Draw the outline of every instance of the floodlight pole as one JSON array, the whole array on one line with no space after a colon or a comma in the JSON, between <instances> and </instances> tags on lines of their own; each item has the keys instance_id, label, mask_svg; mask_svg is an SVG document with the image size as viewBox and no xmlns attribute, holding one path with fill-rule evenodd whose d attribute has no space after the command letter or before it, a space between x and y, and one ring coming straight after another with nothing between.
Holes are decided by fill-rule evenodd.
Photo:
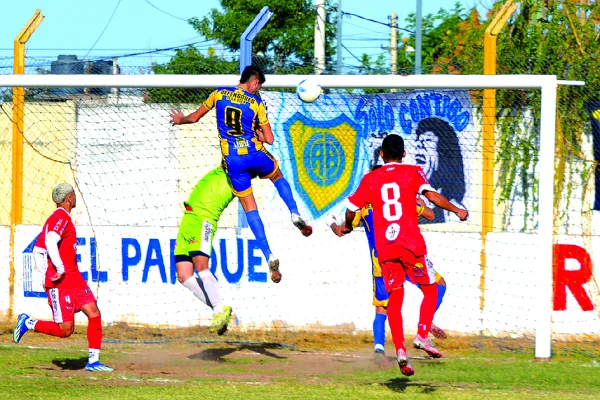
<instances>
[{"instance_id":1,"label":"floodlight pole","mask_svg":"<svg viewBox=\"0 0 600 400\"><path fill-rule=\"evenodd\" d=\"M268 22L273 14L269 9L268 6L264 6L254 19L242 34L240 40L240 74L245 67L252 64L252 41L256 36Z\"/></svg>"}]
</instances>

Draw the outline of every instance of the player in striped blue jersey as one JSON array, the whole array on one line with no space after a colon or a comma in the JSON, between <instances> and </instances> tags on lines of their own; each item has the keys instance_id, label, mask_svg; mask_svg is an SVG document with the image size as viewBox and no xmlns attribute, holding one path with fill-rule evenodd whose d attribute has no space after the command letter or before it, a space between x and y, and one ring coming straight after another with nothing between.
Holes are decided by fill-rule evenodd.
<instances>
[{"instance_id":1,"label":"player in striped blue jersey","mask_svg":"<svg viewBox=\"0 0 600 400\"><path fill-rule=\"evenodd\" d=\"M279 261L272 253L267 240L263 223L259 215L255 198L252 191L251 180L253 176L272 180L280 196L290 211L293 224L299 229L304 236L311 236L312 228L300 215L289 183L282 175L277 160L264 148L264 143L273 144L274 136L267 116L265 104L258 93L265 81L265 77L261 69L255 66L248 66L243 71L238 86L221 87L214 91L210 95L196 111L186 116L180 110L171 110L172 124L187 124L197 122L211 110L215 109L223 159L222 164L230 181L233 193L239 198L246 215L248 223L257 240L259 247L268 261L272 280L276 283L280 282Z\"/></svg>"}]
</instances>

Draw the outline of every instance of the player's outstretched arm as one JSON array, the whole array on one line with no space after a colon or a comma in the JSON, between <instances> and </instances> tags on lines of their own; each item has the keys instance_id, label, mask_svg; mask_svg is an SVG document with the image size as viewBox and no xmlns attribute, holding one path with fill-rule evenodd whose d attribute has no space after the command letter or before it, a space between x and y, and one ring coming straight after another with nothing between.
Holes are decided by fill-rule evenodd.
<instances>
[{"instance_id":1,"label":"player's outstretched arm","mask_svg":"<svg viewBox=\"0 0 600 400\"><path fill-rule=\"evenodd\" d=\"M429 191L425 191L424 194L427 199L437 206L448 211L455 213L461 221L465 221L468 217L469 214L467 210L461 208L456 206L448 201L446 197L436 192Z\"/></svg>"},{"instance_id":2,"label":"player's outstretched arm","mask_svg":"<svg viewBox=\"0 0 600 400\"><path fill-rule=\"evenodd\" d=\"M433 210L429 207L421 200L417 199L417 208L418 216L421 216L430 221L434 220L435 218L435 214Z\"/></svg>"},{"instance_id":3,"label":"player's outstretched arm","mask_svg":"<svg viewBox=\"0 0 600 400\"><path fill-rule=\"evenodd\" d=\"M267 143L272 145L274 141L274 136L272 130L272 129L269 123L260 126L260 130L262 134L261 136L259 133L259 140L262 142Z\"/></svg>"},{"instance_id":4,"label":"player's outstretched arm","mask_svg":"<svg viewBox=\"0 0 600 400\"><path fill-rule=\"evenodd\" d=\"M353 222L355 221L356 216L356 212L349 209L346 210L345 219L344 234L351 232L353 230L354 226Z\"/></svg>"},{"instance_id":5,"label":"player's outstretched arm","mask_svg":"<svg viewBox=\"0 0 600 400\"><path fill-rule=\"evenodd\" d=\"M171 124L176 125L194 123L198 122L209 110L203 105L198 109L190 114L186 116L179 110L171 109Z\"/></svg>"},{"instance_id":6,"label":"player's outstretched arm","mask_svg":"<svg viewBox=\"0 0 600 400\"><path fill-rule=\"evenodd\" d=\"M352 229L349 230L346 226L346 222L345 221L340 223L338 222L338 218L334 215L329 215L326 220L327 224L338 237L341 237L350 232Z\"/></svg>"}]
</instances>

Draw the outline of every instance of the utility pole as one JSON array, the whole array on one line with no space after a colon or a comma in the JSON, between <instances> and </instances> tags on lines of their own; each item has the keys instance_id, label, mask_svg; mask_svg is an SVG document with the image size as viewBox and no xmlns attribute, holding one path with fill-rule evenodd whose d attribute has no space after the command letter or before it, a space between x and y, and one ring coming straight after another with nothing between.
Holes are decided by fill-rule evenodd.
<instances>
[{"instance_id":1,"label":"utility pole","mask_svg":"<svg viewBox=\"0 0 600 400\"><path fill-rule=\"evenodd\" d=\"M337 74L340 75L342 74L342 0L338 0L338 8L337 31Z\"/></svg>"},{"instance_id":2,"label":"utility pole","mask_svg":"<svg viewBox=\"0 0 600 400\"><path fill-rule=\"evenodd\" d=\"M415 61L415 74L420 76L421 72L421 61L422 55L421 57L422 41L422 0L417 0L416 19L416 38Z\"/></svg>"},{"instance_id":3,"label":"utility pole","mask_svg":"<svg viewBox=\"0 0 600 400\"><path fill-rule=\"evenodd\" d=\"M391 75L397 75L397 14L392 12L391 19L391 38L390 55L391 63L390 67ZM396 89L390 89L391 94L392 93L396 92Z\"/></svg>"},{"instance_id":4,"label":"utility pole","mask_svg":"<svg viewBox=\"0 0 600 400\"><path fill-rule=\"evenodd\" d=\"M391 75L397 75L397 14L392 12L391 19L391 45L390 49L391 65L390 64Z\"/></svg>"},{"instance_id":5,"label":"utility pole","mask_svg":"<svg viewBox=\"0 0 600 400\"><path fill-rule=\"evenodd\" d=\"M314 45L315 63L315 74L322 74L325 70L325 17L325 6L326 0L316 0L316 12L315 35Z\"/></svg>"}]
</instances>

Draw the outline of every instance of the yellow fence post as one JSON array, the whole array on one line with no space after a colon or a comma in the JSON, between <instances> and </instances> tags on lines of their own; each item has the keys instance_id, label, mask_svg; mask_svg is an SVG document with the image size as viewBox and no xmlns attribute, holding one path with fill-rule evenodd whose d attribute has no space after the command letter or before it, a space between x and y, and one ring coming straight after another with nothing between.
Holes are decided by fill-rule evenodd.
<instances>
[{"instance_id":1,"label":"yellow fence post","mask_svg":"<svg viewBox=\"0 0 600 400\"><path fill-rule=\"evenodd\" d=\"M13 87L13 126L12 133L12 172L11 215L10 252L9 291L9 298L8 319L11 320L13 316L14 301L15 261L15 235L16 227L22 223L22 202L23 198L22 194L23 180L23 143L24 121L24 109L25 93L23 87ZM25 44L44 18L41 14L41 10L37 10L14 40L14 74L25 74Z\"/></svg>"},{"instance_id":2,"label":"yellow fence post","mask_svg":"<svg viewBox=\"0 0 600 400\"><path fill-rule=\"evenodd\" d=\"M494 179L495 161L495 134L496 112L496 89L483 89L483 124L482 169L483 173L482 182L482 216L481 237L482 243L480 259L481 265L480 288L480 309L484 310L485 298L485 281L487 265L486 248L487 234L494 230L494 195L495 183ZM493 19L484 34L484 75L496 75L496 49L497 37L508 20L517 8L512 0L508 0Z\"/></svg>"}]
</instances>

